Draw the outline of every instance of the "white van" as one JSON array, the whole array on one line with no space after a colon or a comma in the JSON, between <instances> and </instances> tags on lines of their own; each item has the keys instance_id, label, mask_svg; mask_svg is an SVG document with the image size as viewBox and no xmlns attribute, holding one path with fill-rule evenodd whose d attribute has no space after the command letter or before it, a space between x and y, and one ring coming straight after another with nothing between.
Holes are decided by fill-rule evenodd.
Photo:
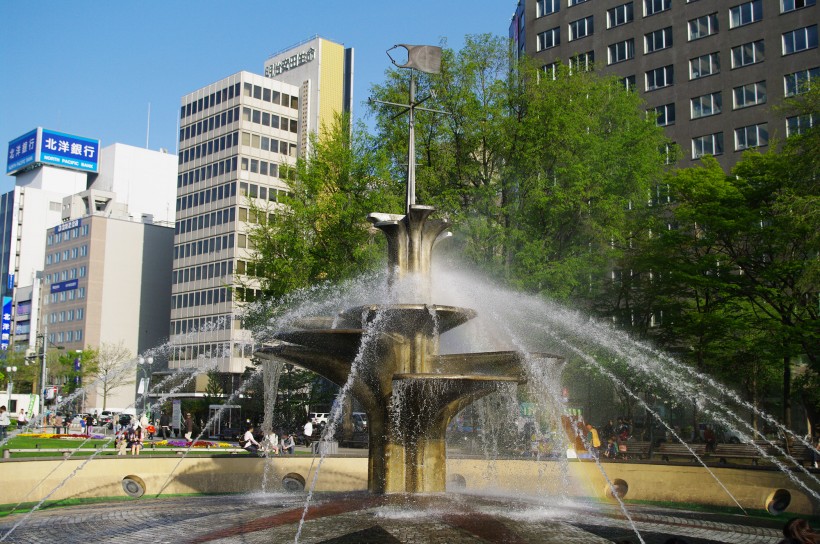
<instances>
[{"instance_id":1,"label":"white van","mask_svg":"<svg viewBox=\"0 0 820 544\"><path fill-rule=\"evenodd\" d=\"M307 418L315 424L319 424L321 423L326 424L328 420L329 414L330 413L311 412Z\"/></svg>"}]
</instances>

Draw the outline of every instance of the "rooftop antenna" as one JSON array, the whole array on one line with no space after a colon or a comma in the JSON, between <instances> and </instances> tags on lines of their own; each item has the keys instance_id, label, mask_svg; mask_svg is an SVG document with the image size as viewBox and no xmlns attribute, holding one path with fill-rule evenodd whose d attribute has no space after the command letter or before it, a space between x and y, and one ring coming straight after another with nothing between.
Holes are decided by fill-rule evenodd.
<instances>
[{"instance_id":1,"label":"rooftop antenna","mask_svg":"<svg viewBox=\"0 0 820 544\"><path fill-rule=\"evenodd\" d=\"M370 99L373 102L398 107L402 109L394 118L409 112L409 134L408 155L407 190L405 208L405 213L409 214L411 206L415 205L415 142L414 131L416 110L426 111L434 113L449 114L449 112L419 107L423 102L436 95L432 94L417 101L415 95L415 73L413 69L432 74L440 73L441 59L441 48L436 46L420 45L398 44L390 48L386 52L392 63L399 68L410 68L409 104L401 104ZM407 62L400 64L389 53L400 47L405 49L407 53Z\"/></svg>"}]
</instances>

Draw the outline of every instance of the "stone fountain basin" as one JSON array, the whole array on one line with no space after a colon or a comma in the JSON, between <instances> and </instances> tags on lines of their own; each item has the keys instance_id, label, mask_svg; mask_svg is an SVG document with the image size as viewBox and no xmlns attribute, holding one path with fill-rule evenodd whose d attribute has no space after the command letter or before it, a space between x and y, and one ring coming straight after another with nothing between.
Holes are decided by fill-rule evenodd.
<instances>
[{"instance_id":1,"label":"stone fountain basin","mask_svg":"<svg viewBox=\"0 0 820 544\"><path fill-rule=\"evenodd\" d=\"M461 325L472 319L477 315L475 310L453 306L418 303L420 304L377 304L360 306L348 309L339 314L337 324L338 328L362 328L378 319L378 329L387 332L409 333L407 332L419 333L429 336L436 333L441 334Z\"/></svg>"}]
</instances>

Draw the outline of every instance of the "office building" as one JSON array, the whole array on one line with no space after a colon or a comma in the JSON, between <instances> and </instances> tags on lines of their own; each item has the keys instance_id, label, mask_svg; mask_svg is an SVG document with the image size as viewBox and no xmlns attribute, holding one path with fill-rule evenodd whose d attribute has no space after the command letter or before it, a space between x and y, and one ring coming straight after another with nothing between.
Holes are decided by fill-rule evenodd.
<instances>
[{"instance_id":1,"label":"office building","mask_svg":"<svg viewBox=\"0 0 820 544\"><path fill-rule=\"evenodd\" d=\"M173 226L153 223L148 217L141 221L133 220L125 204L116 202L114 193L92 189L65 198L67 220L46 231L46 251L43 271L42 326L51 345L61 346L70 351L92 348L99 349L104 343L126 347L135 362L138 354L161 344L167 335L167 324L170 319L170 278L172 266ZM106 409L118 411L133 407L135 396L134 378L136 369L131 367L121 385L108 393ZM103 410L102 379L97 378L96 386L87 383L83 409L90 412ZM48 384L62 385L53 381L59 377L50 377Z\"/></svg>"},{"instance_id":2,"label":"office building","mask_svg":"<svg viewBox=\"0 0 820 544\"><path fill-rule=\"evenodd\" d=\"M780 140L812 123L810 118L788 117L775 107L820 76L820 56L818 52L818 23L820 16L815 0L632 0L520 0L509 29L515 50L536 60L548 74L555 62L569 63L573 69L590 69L621 78L625 85L643 95L649 111L683 153L677 165L687 168L702 155L713 154L727 171L737 162L745 149L763 147L776 138Z\"/></svg>"},{"instance_id":3,"label":"office building","mask_svg":"<svg viewBox=\"0 0 820 544\"><path fill-rule=\"evenodd\" d=\"M232 390L239 384L239 377L249 365L255 346L251 332L242 328L241 317L244 306L258 296L259 284L250 265L255 250L247 234L254 223L267 220L278 210L280 197L289 191L285 171L307 147L310 135L337 112L348 109L352 84L352 50L320 38L313 38L268 58L262 75L242 71L186 95L181 101L176 211L177 215L172 282L172 312L170 336L173 347L169 369L212 368L233 380L226 388ZM202 393L206 380L198 380L195 390Z\"/></svg>"}]
</instances>

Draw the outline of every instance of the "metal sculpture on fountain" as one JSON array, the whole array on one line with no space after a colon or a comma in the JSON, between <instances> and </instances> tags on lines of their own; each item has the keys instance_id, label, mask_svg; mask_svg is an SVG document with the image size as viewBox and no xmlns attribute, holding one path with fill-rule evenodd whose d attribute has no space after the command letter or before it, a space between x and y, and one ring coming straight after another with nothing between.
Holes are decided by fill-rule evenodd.
<instances>
[{"instance_id":1,"label":"metal sculpture on fountain","mask_svg":"<svg viewBox=\"0 0 820 544\"><path fill-rule=\"evenodd\" d=\"M410 114L410 148L406 210L405 215L374 213L367 218L387 236L390 283L403 279L415 279L422 287L418 296L424 301L404 304L375 304L348 309L333 319L316 319L304 322L301 330L276 332L277 344L264 347L256 353L259 358L284 360L315 372L342 386L348 381L354 359L358 361L350 390L368 414L369 450L368 487L372 493L405 493L444 492L446 485L446 429L451 419L465 407L480 398L498 390L499 384L525 382L521 363L525 354L510 351L485 353L439 354L439 336L476 316L472 309L428 304L430 268L433 250L437 243L450 235L447 220L430 218L435 208L415 204L413 147L415 98L413 80L411 76L410 105L402 105ZM408 50L409 60L404 66L437 73L441 52L438 47L402 45ZM554 356L540 354L540 358L559 359ZM424 58L414 58L414 51Z\"/></svg>"}]
</instances>

